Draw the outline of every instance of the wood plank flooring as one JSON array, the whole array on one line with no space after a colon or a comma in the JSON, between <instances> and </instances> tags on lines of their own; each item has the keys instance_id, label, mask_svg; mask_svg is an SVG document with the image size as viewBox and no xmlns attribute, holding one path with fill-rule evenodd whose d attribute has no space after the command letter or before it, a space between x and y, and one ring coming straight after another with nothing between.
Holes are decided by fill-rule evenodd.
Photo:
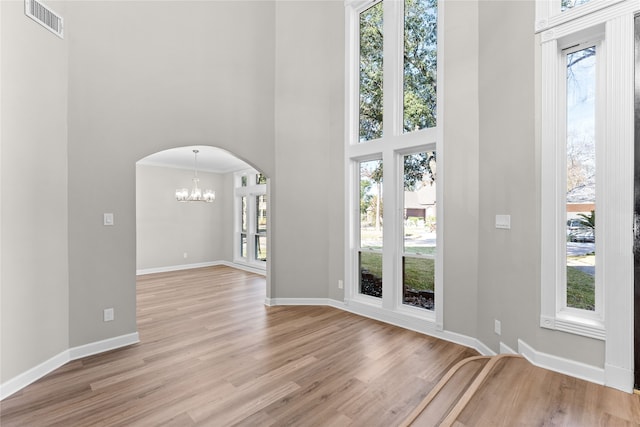
<instances>
[{"instance_id":1,"label":"wood plank flooring","mask_svg":"<svg viewBox=\"0 0 640 427\"><path fill-rule=\"evenodd\" d=\"M71 362L0 403L0 422L2 426L213 426L244 425L250 426L323 425L391 426L405 418L445 373L461 359L478 354L473 350L332 308L307 306L264 307L265 280L260 276L225 267L212 267L185 271L141 276L138 281L138 322L141 344Z\"/></svg>"},{"instance_id":2,"label":"wood plank flooring","mask_svg":"<svg viewBox=\"0 0 640 427\"><path fill-rule=\"evenodd\" d=\"M0 403L0 425L5 426L320 426L396 426L407 417L451 367L464 358L478 355L474 350L331 308L307 306L264 307L265 278L226 267L209 268L141 276L137 284L140 344L69 363ZM459 419L459 425L496 425L491 413L510 420L507 425L597 425L636 422L640 405L638 397L555 374L522 368L522 375L511 373L500 387L484 389L482 401L472 400ZM538 404L523 413L511 397L513 390ZM549 383L561 390L549 397ZM505 408L492 406L511 401Z\"/></svg>"},{"instance_id":3,"label":"wood plank flooring","mask_svg":"<svg viewBox=\"0 0 640 427\"><path fill-rule=\"evenodd\" d=\"M640 426L640 396L629 394L553 372L534 366L522 358L510 357L499 360L486 379L457 418L455 425L460 427L480 425L503 426L528 425L563 426Z\"/></svg>"}]
</instances>

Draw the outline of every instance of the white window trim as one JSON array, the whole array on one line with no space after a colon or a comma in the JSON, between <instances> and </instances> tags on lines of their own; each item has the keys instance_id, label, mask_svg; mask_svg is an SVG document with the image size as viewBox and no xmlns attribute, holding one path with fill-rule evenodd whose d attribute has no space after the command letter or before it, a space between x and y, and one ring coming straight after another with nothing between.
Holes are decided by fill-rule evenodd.
<instances>
[{"instance_id":1,"label":"white window trim","mask_svg":"<svg viewBox=\"0 0 640 427\"><path fill-rule=\"evenodd\" d=\"M542 252L541 257L541 327L571 333L605 341L605 380L607 385L627 391L633 389L633 190L633 127L634 15L640 8L639 2L626 0L613 2L570 20L541 34L541 201ZM602 232L598 233L597 241L599 257L597 268L604 286L602 298L602 316L579 310L563 309L558 289L566 268L563 255L565 228L563 209L564 198L559 196L564 184L565 141L562 141L561 117L559 97L563 96L561 50L564 42L571 41L572 37L585 38L585 31L604 29L602 56L605 65L604 98L599 102L603 107L601 133L604 143L598 152L597 179L598 227ZM547 1L539 0L537 6L549 7Z\"/></svg>"},{"instance_id":2,"label":"white window trim","mask_svg":"<svg viewBox=\"0 0 640 427\"><path fill-rule=\"evenodd\" d=\"M560 2L552 0L537 0L536 5L535 31L540 32L545 31L558 26L594 13L605 8L612 6L624 0L592 0L585 4L561 12Z\"/></svg>"},{"instance_id":3,"label":"white window trim","mask_svg":"<svg viewBox=\"0 0 640 427\"><path fill-rule=\"evenodd\" d=\"M256 177L259 173L255 170L249 169L234 173L234 246L233 263L244 265L263 270L267 269L267 262L255 259L255 250L254 246L255 236L259 234L256 231L256 208L255 197L267 194L267 184L254 184ZM241 229L241 197L247 197L247 229L245 233ZM240 256L241 234L246 234L247 238L247 258ZM241 182L243 176L247 176L247 186L242 187ZM267 218L269 216L267 210Z\"/></svg>"},{"instance_id":4,"label":"white window trim","mask_svg":"<svg viewBox=\"0 0 640 427\"><path fill-rule=\"evenodd\" d=\"M399 176L402 169L402 157L406 154L424 151L436 151L438 158L438 181L436 189L436 200L442 200L444 152L442 143L444 58L443 53L443 29L445 2L438 1L438 40L437 99L438 111L437 126L408 133L403 132L402 105L403 78L401 70L397 65L402 63L402 34L392 16L403 12L404 2L400 0L385 0L384 19L384 48L386 52L395 46L397 54L395 58L385 55L384 68L385 90L383 110L384 133L381 139L359 143L359 106L358 102L359 80L358 68L359 36L359 17L361 12L373 6L376 2L356 0L346 2L346 14L345 25L346 43L345 74L347 78L345 88L346 110L345 143L345 204L346 208L345 289L345 304L356 312L427 333L443 330L444 307L442 270L443 266L443 244L444 216L442 203L436 203L437 231L437 246L435 288L435 310L431 311L408 306L402 303L401 286L401 269L398 252L402 246L403 191ZM381 158L384 166L383 192L385 201L385 220L383 236L383 246L394 255L383 257L383 299L360 294L357 253L359 246L359 162Z\"/></svg>"}]
</instances>

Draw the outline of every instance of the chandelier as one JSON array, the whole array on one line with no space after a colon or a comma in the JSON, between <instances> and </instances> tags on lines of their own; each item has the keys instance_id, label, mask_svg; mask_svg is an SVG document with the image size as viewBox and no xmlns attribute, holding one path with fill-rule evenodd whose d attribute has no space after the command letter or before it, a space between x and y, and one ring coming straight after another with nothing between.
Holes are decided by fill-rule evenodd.
<instances>
[{"instance_id":1,"label":"chandelier","mask_svg":"<svg viewBox=\"0 0 640 427\"><path fill-rule=\"evenodd\" d=\"M193 151L194 155L194 170L193 187L190 191L186 188L177 189L175 193L177 201L181 202L194 201L206 202L210 203L215 200L215 191L208 189L203 190L198 187L199 179L197 175L197 158L199 150L195 149L191 151Z\"/></svg>"}]
</instances>

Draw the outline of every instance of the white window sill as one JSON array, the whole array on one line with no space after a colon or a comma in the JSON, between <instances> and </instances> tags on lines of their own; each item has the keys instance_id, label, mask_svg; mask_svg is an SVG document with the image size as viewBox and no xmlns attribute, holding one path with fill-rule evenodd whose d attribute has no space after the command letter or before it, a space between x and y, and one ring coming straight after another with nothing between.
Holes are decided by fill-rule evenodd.
<instances>
[{"instance_id":1,"label":"white window sill","mask_svg":"<svg viewBox=\"0 0 640 427\"><path fill-rule=\"evenodd\" d=\"M581 316L575 313L561 311L555 317L541 316L540 325L543 328L561 331L600 340L605 340L606 336L605 326L603 321L594 317L588 316Z\"/></svg>"}]
</instances>

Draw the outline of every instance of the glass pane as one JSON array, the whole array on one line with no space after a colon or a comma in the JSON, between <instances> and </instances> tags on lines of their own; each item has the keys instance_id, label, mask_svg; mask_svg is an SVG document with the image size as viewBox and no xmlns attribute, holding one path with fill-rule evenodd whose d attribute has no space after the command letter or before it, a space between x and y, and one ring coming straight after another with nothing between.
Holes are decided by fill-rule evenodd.
<instances>
[{"instance_id":1,"label":"glass pane","mask_svg":"<svg viewBox=\"0 0 640 427\"><path fill-rule=\"evenodd\" d=\"M382 297L382 254L375 252L361 252L359 254L359 265L360 277L359 290L361 294L367 295L380 298Z\"/></svg>"},{"instance_id":2,"label":"glass pane","mask_svg":"<svg viewBox=\"0 0 640 427\"><path fill-rule=\"evenodd\" d=\"M255 248L256 260L263 261L267 261L267 237L263 235L255 235Z\"/></svg>"},{"instance_id":3,"label":"glass pane","mask_svg":"<svg viewBox=\"0 0 640 427\"><path fill-rule=\"evenodd\" d=\"M246 258L247 256L247 238L246 234L241 234L240 251L240 255L242 258Z\"/></svg>"},{"instance_id":4,"label":"glass pane","mask_svg":"<svg viewBox=\"0 0 640 427\"><path fill-rule=\"evenodd\" d=\"M567 176L566 213L567 227L566 232L567 240L566 247L567 269L567 307L595 311L595 272L596 264L595 243L596 175L595 131L596 53L594 46L566 55L567 63Z\"/></svg>"},{"instance_id":5,"label":"glass pane","mask_svg":"<svg viewBox=\"0 0 640 427\"><path fill-rule=\"evenodd\" d=\"M588 3L591 0L561 0L561 11L563 12L566 10Z\"/></svg>"},{"instance_id":6,"label":"glass pane","mask_svg":"<svg viewBox=\"0 0 640 427\"><path fill-rule=\"evenodd\" d=\"M241 199L241 231L246 233L247 229L247 200L245 195Z\"/></svg>"},{"instance_id":7,"label":"glass pane","mask_svg":"<svg viewBox=\"0 0 640 427\"><path fill-rule=\"evenodd\" d=\"M360 248L382 249L383 225L382 179L383 177L382 161L379 160L360 162Z\"/></svg>"},{"instance_id":8,"label":"glass pane","mask_svg":"<svg viewBox=\"0 0 640 427\"><path fill-rule=\"evenodd\" d=\"M243 175L241 178L241 185L242 187L246 187L248 184L248 179L246 175Z\"/></svg>"},{"instance_id":9,"label":"glass pane","mask_svg":"<svg viewBox=\"0 0 640 427\"><path fill-rule=\"evenodd\" d=\"M267 180L266 176L261 173L257 173L259 174L256 174L256 184L266 184Z\"/></svg>"},{"instance_id":10,"label":"glass pane","mask_svg":"<svg viewBox=\"0 0 640 427\"><path fill-rule=\"evenodd\" d=\"M267 208L266 195L261 195L256 197L256 232L261 233L266 232L267 228Z\"/></svg>"},{"instance_id":11,"label":"glass pane","mask_svg":"<svg viewBox=\"0 0 640 427\"><path fill-rule=\"evenodd\" d=\"M403 303L409 305L426 309L433 310L435 306L434 294L435 284L435 258L423 258L403 257Z\"/></svg>"},{"instance_id":12,"label":"glass pane","mask_svg":"<svg viewBox=\"0 0 640 427\"><path fill-rule=\"evenodd\" d=\"M366 295L377 297L382 297L382 264L383 230L382 226L383 217L382 182L383 172L381 160L360 162L360 247L368 250L359 252L360 292Z\"/></svg>"},{"instance_id":13,"label":"glass pane","mask_svg":"<svg viewBox=\"0 0 640 427\"><path fill-rule=\"evenodd\" d=\"M403 304L434 310L436 236L436 152L423 152L404 156L404 209Z\"/></svg>"},{"instance_id":14,"label":"glass pane","mask_svg":"<svg viewBox=\"0 0 640 427\"><path fill-rule=\"evenodd\" d=\"M405 0L404 33L404 111L403 115L404 131L407 132L436 126L436 77L437 55L437 0Z\"/></svg>"},{"instance_id":15,"label":"glass pane","mask_svg":"<svg viewBox=\"0 0 640 427\"><path fill-rule=\"evenodd\" d=\"M359 141L363 142L382 137L383 119L383 95L382 91L383 71L383 10L382 1L360 13L360 55L359 78Z\"/></svg>"}]
</instances>

